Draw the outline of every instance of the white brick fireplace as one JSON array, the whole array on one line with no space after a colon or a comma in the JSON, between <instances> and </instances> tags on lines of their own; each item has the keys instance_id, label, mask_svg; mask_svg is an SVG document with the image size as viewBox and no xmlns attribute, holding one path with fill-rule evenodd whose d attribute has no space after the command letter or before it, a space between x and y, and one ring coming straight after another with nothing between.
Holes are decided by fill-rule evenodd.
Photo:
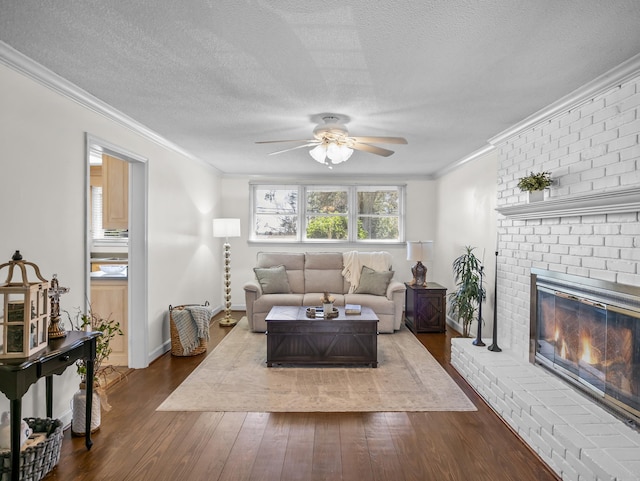
<instances>
[{"instance_id":1,"label":"white brick fireplace","mask_svg":"<svg viewBox=\"0 0 640 481\"><path fill-rule=\"evenodd\" d=\"M640 480L640 434L542 368L529 363L530 329L530 276L532 267L640 287L640 60L638 56L490 141L499 152L498 189L498 283L497 292L498 342L504 352L496 353L472 345L469 339L453 339L452 363L497 412L564 480ZM542 203L530 204L516 186L518 179L531 172L550 171L555 182Z\"/></svg>"}]
</instances>

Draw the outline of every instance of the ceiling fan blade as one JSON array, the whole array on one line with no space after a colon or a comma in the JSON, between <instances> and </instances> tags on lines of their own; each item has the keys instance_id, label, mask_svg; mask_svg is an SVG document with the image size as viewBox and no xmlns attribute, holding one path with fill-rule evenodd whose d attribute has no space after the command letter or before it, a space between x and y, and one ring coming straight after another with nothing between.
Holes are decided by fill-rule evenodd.
<instances>
[{"instance_id":1,"label":"ceiling fan blade","mask_svg":"<svg viewBox=\"0 0 640 481\"><path fill-rule=\"evenodd\" d=\"M400 137L376 137L366 136L362 137L358 136L356 137L350 137L357 142L372 143L382 143L403 144L407 144L407 139Z\"/></svg>"},{"instance_id":2,"label":"ceiling fan blade","mask_svg":"<svg viewBox=\"0 0 640 481\"><path fill-rule=\"evenodd\" d=\"M320 144L320 142L310 142L305 144L290 148L269 153L268 155L273 155L282 153L302 148L308 147L315 146Z\"/></svg>"},{"instance_id":3,"label":"ceiling fan blade","mask_svg":"<svg viewBox=\"0 0 640 481\"><path fill-rule=\"evenodd\" d=\"M382 156L387 157L393 154L395 152L390 150L375 146L370 145L365 143L359 143L357 142L350 146L354 149L367 152Z\"/></svg>"},{"instance_id":4,"label":"ceiling fan blade","mask_svg":"<svg viewBox=\"0 0 640 481\"><path fill-rule=\"evenodd\" d=\"M314 139L298 139L296 140L282 140L262 141L257 141L254 143L258 144L275 143L295 142L310 142L316 140Z\"/></svg>"}]
</instances>

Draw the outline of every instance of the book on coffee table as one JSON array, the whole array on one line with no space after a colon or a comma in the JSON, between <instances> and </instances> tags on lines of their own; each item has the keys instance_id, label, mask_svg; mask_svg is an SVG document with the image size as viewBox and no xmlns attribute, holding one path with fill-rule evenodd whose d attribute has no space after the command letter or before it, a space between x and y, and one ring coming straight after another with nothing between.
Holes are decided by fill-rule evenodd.
<instances>
[{"instance_id":1,"label":"book on coffee table","mask_svg":"<svg viewBox=\"0 0 640 481\"><path fill-rule=\"evenodd\" d=\"M361 305L353 304L346 304L345 307L345 314L361 314L362 309Z\"/></svg>"}]
</instances>

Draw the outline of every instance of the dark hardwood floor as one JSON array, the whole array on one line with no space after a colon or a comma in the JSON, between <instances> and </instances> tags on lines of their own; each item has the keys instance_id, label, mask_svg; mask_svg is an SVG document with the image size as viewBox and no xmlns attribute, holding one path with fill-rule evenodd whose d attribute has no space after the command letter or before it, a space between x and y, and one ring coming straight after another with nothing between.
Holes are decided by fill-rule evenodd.
<instances>
[{"instance_id":1,"label":"dark hardwood floor","mask_svg":"<svg viewBox=\"0 0 640 481\"><path fill-rule=\"evenodd\" d=\"M344 480L363 481L372 480L549 481L558 479L510 430L483 402L450 365L450 333L444 334L421 334L417 336L461 387L478 408L477 412L283 413L261 413L155 412L156 408L206 356L176 358L167 353L146 369L135 371L109 389L109 401L114 409L102 413L102 427L93 435L94 447L86 452L83 438L73 437L66 430L59 465L46 477L45 481L132 480L262 480ZM230 330L214 322L211 327L210 352Z\"/></svg>"}]
</instances>

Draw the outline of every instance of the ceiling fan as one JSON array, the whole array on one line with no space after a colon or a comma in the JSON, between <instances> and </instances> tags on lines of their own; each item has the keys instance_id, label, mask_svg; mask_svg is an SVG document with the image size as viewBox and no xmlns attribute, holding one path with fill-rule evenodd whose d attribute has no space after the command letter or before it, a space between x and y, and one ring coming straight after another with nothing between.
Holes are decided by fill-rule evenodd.
<instances>
[{"instance_id":1,"label":"ceiling fan","mask_svg":"<svg viewBox=\"0 0 640 481\"><path fill-rule=\"evenodd\" d=\"M268 155L274 155L302 148L314 147L309 151L312 158L320 163L330 166L341 163L347 160L352 154L354 149L386 157L390 156L394 151L373 145L374 143L407 144L407 139L400 137L363 136L350 136L346 127L337 115L328 114L322 117L324 123L316 126L313 131L313 139L258 141L257 144L270 143L301 143L301 145L273 152Z\"/></svg>"}]
</instances>

